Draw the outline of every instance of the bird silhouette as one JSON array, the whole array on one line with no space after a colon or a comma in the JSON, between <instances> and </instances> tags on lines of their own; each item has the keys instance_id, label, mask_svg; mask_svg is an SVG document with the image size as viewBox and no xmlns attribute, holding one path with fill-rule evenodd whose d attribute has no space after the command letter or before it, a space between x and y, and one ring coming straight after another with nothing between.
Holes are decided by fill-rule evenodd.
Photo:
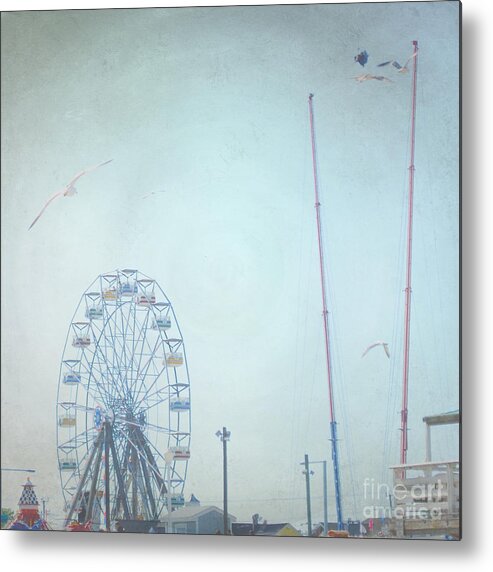
<instances>
[{"instance_id":1,"label":"bird silhouette","mask_svg":"<svg viewBox=\"0 0 493 572\"><path fill-rule=\"evenodd\" d=\"M408 66L411 61L417 54L417 52L410 57L408 59L404 65L403 66L399 64L400 63L395 60L391 60L378 64L377 67L383 67L388 65L392 65L393 67L397 69L398 73L406 73L409 71Z\"/></svg>"},{"instance_id":2,"label":"bird silhouette","mask_svg":"<svg viewBox=\"0 0 493 572\"><path fill-rule=\"evenodd\" d=\"M363 357L372 349L378 346L382 346L388 358L390 359L390 352L388 346L390 345L386 342L381 341L377 341L367 347L361 357Z\"/></svg>"},{"instance_id":3,"label":"bird silhouette","mask_svg":"<svg viewBox=\"0 0 493 572\"><path fill-rule=\"evenodd\" d=\"M157 194L164 193L167 191L153 191L141 197L143 199L145 199L151 196Z\"/></svg>"},{"instance_id":4,"label":"bird silhouette","mask_svg":"<svg viewBox=\"0 0 493 572\"><path fill-rule=\"evenodd\" d=\"M354 79L360 83L370 80L374 80L388 82L392 82L390 79L384 76L368 74L363 74L359 76L355 76Z\"/></svg>"},{"instance_id":5,"label":"bird silhouette","mask_svg":"<svg viewBox=\"0 0 493 572\"><path fill-rule=\"evenodd\" d=\"M358 53L358 55L354 57L354 61L358 63L362 66L364 67L365 65L368 61L369 56L365 49L363 52Z\"/></svg>"}]
</instances>

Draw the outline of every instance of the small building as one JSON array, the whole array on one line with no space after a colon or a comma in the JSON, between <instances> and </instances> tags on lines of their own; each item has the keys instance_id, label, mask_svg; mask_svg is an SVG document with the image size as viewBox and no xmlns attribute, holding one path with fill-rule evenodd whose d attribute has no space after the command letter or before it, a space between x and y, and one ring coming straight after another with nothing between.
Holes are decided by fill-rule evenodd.
<instances>
[{"instance_id":1,"label":"small building","mask_svg":"<svg viewBox=\"0 0 493 572\"><path fill-rule=\"evenodd\" d=\"M217 507L213 506L202 506L197 502L191 502L186 506L172 512L169 518L170 529L169 532L179 534L223 534L224 530L223 511ZM157 528L157 533L164 533L168 532L168 518L165 517ZM236 517L230 514L228 515L230 526L235 523Z\"/></svg>"},{"instance_id":2,"label":"small building","mask_svg":"<svg viewBox=\"0 0 493 572\"><path fill-rule=\"evenodd\" d=\"M235 536L302 536L300 531L296 530L290 523L283 523L269 524L266 522L254 525L253 523L232 523L232 534Z\"/></svg>"}]
</instances>

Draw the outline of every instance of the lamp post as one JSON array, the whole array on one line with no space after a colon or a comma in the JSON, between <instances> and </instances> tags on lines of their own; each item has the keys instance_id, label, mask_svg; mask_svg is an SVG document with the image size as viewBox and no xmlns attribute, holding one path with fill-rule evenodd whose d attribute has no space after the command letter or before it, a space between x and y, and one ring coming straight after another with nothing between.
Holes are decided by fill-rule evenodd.
<instances>
[{"instance_id":1,"label":"lamp post","mask_svg":"<svg viewBox=\"0 0 493 572\"><path fill-rule=\"evenodd\" d=\"M42 519L46 521L47 514L46 507L47 502L50 500L48 497L43 497L40 499L42 503Z\"/></svg>"},{"instance_id":2,"label":"lamp post","mask_svg":"<svg viewBox=\"0 0 493 572\"><path fill-rule=\"evenodd\" d=\"M326 535L328 531L328 509L327 486L327 461L309 461L308 456L309 455L305 455L305 461L299 464L306 466L303 472L306 476L307 482L307 505L308 503L307 511L309 523L309 529L311 526L311 519L310 492L310 488L309 477L315 473L313 471L309 471L309 466L313 464L323 464L323 487L324 509L324 534ZM309 530L309 534L312 532Z\"/></svg>"},{"instance_id":3,"label":"lamp post","mask_svg":"<svg viewBox=\"0 0 493 572\"><path fill-rule=\"evenodd\" d=\"M309 459L306 453L304 457L304 462L299 464L303 464L305 468L303 472L305 476L306 482L306 494L307 510L307 514L308 536L311 536L312 530L311 506L310 483L310 476L314 474L309 468Z\"/></svg>"},{"instance_id":4,"label":"lamp post","mask_svg":"<svg viewBox=\"0 0 493 572\"><path fill-rule=\"evenodd\" d=\"M327 535L328 531L328 510L327 487L327 461L311 461L310 464L323 464L323 487L324 509L324 534Z\"/></svg>"},{"instance_id":5,"label":"lamp post","mask_svg":"<svg viewBox=\"0 0 493 572\"><path fill-rule=\"evenodd\" d=\"M227 442L230 440L231 432L227 431L226 427L223 427L222 430L217 430L216 435L221 441L223 445L223 514L223 526L225 535L229 533L228 514L227 482Z\"/></svg>"}]
</instances>

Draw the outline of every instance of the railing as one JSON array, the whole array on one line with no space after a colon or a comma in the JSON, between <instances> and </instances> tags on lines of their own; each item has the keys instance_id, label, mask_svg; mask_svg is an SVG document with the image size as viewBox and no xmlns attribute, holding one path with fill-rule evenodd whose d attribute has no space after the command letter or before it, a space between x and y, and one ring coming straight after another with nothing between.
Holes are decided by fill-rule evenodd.
<instances>
[{"instance_id":1,"label":"railing","mask_svg":"<svg viewBox=\"0 0 493 572\"><path fill-rule=\"evenodd\" d=\"M398 536L419 533L433 534L444 533L457 528L460 510L460 461L446 461L444 462L428 462L417 464L408 464L391 467L394 476L393 483L393 497L394 503L393 512Z\"/></svg>"}]
</instances>

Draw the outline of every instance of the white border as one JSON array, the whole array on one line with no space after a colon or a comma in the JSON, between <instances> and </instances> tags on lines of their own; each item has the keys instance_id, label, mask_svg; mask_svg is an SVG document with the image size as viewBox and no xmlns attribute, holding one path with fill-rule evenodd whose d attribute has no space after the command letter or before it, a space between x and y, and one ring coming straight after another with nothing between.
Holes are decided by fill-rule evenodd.
<instances>
[{"instance_id":1,"label":"white border","mask_svg":"<svg viewBox=\"0 0 493 572\"><path fill-rule=\"evenodd\" d=\"M463 408L465 424L463 446L464 476L463 486L464 518L464 539L461 543L420 541L326 541L303 539L290 539L163 536L50 533L19 533L4 531L0 533L1 562L4 569L64 571L76 572L96 569L150 571L167 569L209 571L262 570L266 569L287 571L340 569L349 570L409 571L428 570L433 566L446 567L450 572L466 569L483 570L492 558L493 537L491 494L492 456L491 432L486 425L492 416L493 377L490 366L493 270L490 246L493 242L493 195L488 168L492 160L488 126L493 125L492 62L492 3L484 0L463 0L463 241ZM228 5L226 1L165 2L105 1L53 1L2 0L2 10L164 6L201 5ZM267 4L271 2L244 1L240 4Z\"/></svg>"}]
</instances>

